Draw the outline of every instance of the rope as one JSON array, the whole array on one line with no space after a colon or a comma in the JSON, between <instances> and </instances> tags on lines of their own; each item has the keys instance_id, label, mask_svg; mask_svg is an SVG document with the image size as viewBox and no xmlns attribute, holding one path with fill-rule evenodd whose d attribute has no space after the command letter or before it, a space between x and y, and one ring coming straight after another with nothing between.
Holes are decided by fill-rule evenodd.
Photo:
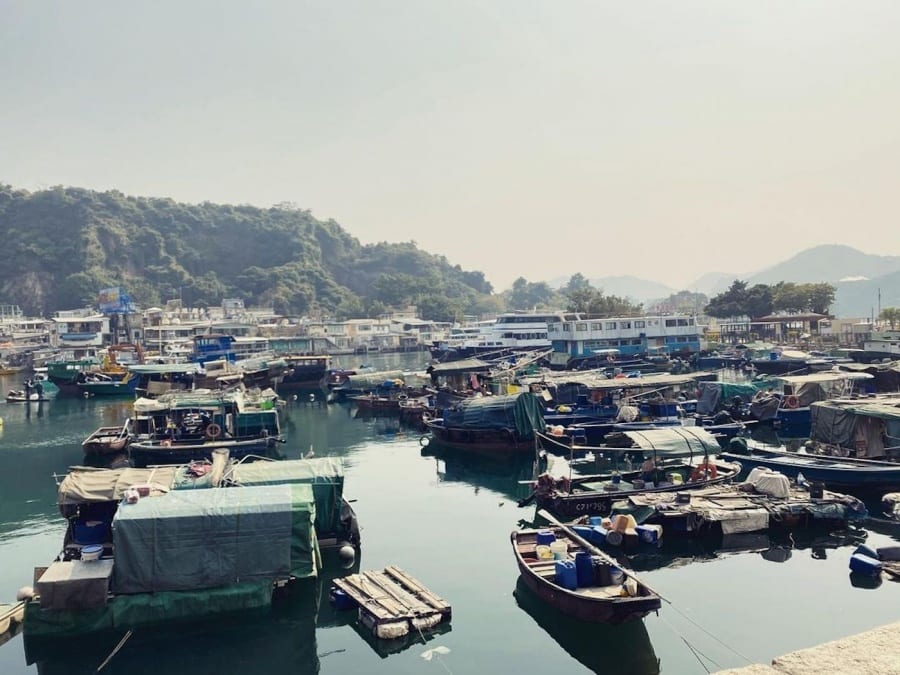
<instances>
[{"instance_id":1,"label":"rope","mask_svg":"<svg viewBox=\"0 0 900 675\"><path fill-rule=\"evenodd\" d=\"M687 639L682 636L681 637L682 640L689 649L706 672L710 673L711 671L701 659L700 657L702 656L707 659L719 668L719 665L712 660L707 657L692 646L687 640Z\"/></svg>"},{"instance_id":2,"label":"rope","mask_svg":"<svg viewBox=\"0 0 900 675\"><path fill-rule=\"evenodd\" d=\"M733 653L743 659L748 663L755 663L753 661L711 633L687 615L680 611L674 604L670 604L670 607L678 614L702 632Z\"/></svg>"},{"instance_id":3,"label":"rope","mask_svg":"<svg viewBox=\"0 0 900 675\"><path fill-rule=\"evenodd\" d=\"M133 632L130 628L123 637L107 657L98 667L95 672L99 673L110 661L120 650L124 645L127 640L132 636Z\"/></svg>"},{"instance_id":4,"label":"rope","mask_svg":"<svg viewBox=\"0 0 900 675\"><path fill-rule=\"evenodd\" d=\"M715 666L719 671L723 667L713 659L694 646L665 619L665 617L660 616L664 624L676 635L682 640L697 660L707 673L711 672L707 665L700 659L702 657ZM715 639L728 649L738 655L749 663L754 663L739 653L710 634L704 629L687 617L685 618L696 626L702 631ZM674 606L670 604L674 610Z\"/></svg>"}]
</instances>

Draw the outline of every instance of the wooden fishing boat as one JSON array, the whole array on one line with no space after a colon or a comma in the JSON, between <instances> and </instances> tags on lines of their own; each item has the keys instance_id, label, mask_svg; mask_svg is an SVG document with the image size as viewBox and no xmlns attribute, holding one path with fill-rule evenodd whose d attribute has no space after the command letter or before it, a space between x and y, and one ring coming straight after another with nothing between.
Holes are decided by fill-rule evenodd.
<instances>
[{"instance_id":1,"label":"wooden fishing boat","mask_svg":"<svg viewBox=\"0 0 900 675\"><path fill-rule=\"evenodd\" d=\"M557 582L557 565L571 561L540 558L538 550L538 533L548 531L531 529L511 532L511 542L522 580L535 595L561 612L580 620L598 623L617 624L639 619L661 607L661 597L613 559L583 539L568 527L554 520L557 524L549 528L556 542L564 542L567 548L566 556L576 556L590 564L593 570L590 585L578 585L574 588L565 588ZM623 580L616 580L616 576L621 576Z\"/></svg>"},{"instance_id":2,"label":"wooden fishing boat","mask_svg":"<svg viewBox=\"0 0 900 675\"><path fill-rule=\"evenodd\" d=\"M14 604L0 604L0 646L17 635L21 630L24 614L25 601L18 601Z\"/></svg>"},{"instance_id":3,"label":"wooden fishing boat","mask_svg":"<svg viewBox=\"0 0 900 675\"><path fill-rule=\"evenodd\" d=\"M106 426L98 428L87 437L82 443L83 452L87 455L100 455L111 454L124 451L126 449L130 436L130 426L128 421L120 426Z\"/></svg>"},{"instance_id":4,"label":"wooden fishing boat","mask_svg":"<svg viewBox=\"0 0 900 675\"><path fill-rule=\"evenodd\" d=\"M192 460L209 459L215 450L228 449L232 458L239 458L252 454L264 455L284 439L281 433L278 412L271 396L275 393L245 391L219 392L196 390L192 392L170 392L155 399L139 399L135 402L131 425L132 438L127 447L132 462L137 466L174 463L186 463Z\"/></svg>"},{"instance_id":5,"label":"wooden fishing boat","mask_svg":"<svg viewBox=\"0 0 900 675\"><path fill-rule=\"evenodd\" d=\"M730 482L736 479L742 471L742 465L737 462L727 462L715 457L707 457L697 460L670 460L656 464L653 474L659 480L646 482L641 476L642 471L633 471L622 474L602 474L555 478L548 474L543 474L534 482L532 496L521 501L523 506L533 500L539 507L545 508L562 517L576 517L584 515L608 515L614 502L633 495L672 492L699 489Z\"/></svg>"},{"instance_id":6,"label":"wooden fishing boat","mask_svg":"<svg viewBox=\"0 0 900 675\"><path fill-rule=\"evenodd\" d=\"M855 490L876 490L884 492L900 488L900 463L845 457L836 457L787 451L749 443L744 439L735 439L728 450L719 454L726 459L741 461L748 468L761 466L776 470L794 479L801 473L806 480L814 482L821 482L830 487Z\"/></svg>"},{"instance_id":7,"label":"wooden fishing boat","mask_svg":"<svg viewBox=\"0 0 900 675\"><path fill-rule=\"evenodd\" d=\"M541 404L533 393L525 392L513 395L474 397L464 399L443 410L443 417L423 421L434 439L444 446L462 451L479 452L494 455L528 452L533 453L536 447L535 430L544 428Z\"/></svg>"}]
</instances>

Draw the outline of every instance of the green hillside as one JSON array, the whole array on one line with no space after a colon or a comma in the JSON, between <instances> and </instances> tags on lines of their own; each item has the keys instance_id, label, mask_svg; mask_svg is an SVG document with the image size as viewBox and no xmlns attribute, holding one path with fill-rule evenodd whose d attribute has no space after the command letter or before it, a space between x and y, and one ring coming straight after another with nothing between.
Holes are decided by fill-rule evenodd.
<instances>
[{"instance_id":1,"label":"green hillside","mask_svg":"<svg viewBox=\"0 0 900 675\"><path fill-rule=\"evenodd\" d=\"M465 271L441 257L419 250L414 242L363 245L332 220L320 221L307 211L288 206L268 208L215 204L184 204L169 199L126 196L118 191L100 192L63 186L31 193L0 184L0 232L4 246L4 264L0 272L0 300L20 306L29 315L50 315L55 311L94 303L101 288L122 285L143 308L180 296L187 306L216 306L226 297L242 298L247 305L273 306L277 312L294 316L318 311L346 318L376 314L388 305L418 303L425 318L443 319L492 309L496 301L482 272Z\"/></svg>"}]
</instances>

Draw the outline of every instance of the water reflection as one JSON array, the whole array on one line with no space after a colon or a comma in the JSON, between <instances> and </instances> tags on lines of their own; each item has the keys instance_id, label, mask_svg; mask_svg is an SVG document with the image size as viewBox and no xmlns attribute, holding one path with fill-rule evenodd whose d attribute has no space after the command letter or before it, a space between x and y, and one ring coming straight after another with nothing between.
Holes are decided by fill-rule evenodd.
<instances>
[{"instance_id":1,"label":"water reflection","mask_svg":"<svg viewBox=\"0 0 900 675\"><path fill-rule=\"evenodd\" d=\"M660 662L655 653L643 620L633 621L616 626L583 622L572 618L547 605L531 592L519 577L514 593L517 604L523 610L569 654L593 672L606 672L621 675L653 675L660 672Z\"/></svg>"},{"instance_id":2,"label":"water reflection","mask_svg":"<svg viewBox=\"0 0 900 675\"><path fill-rule=\"evenodd\" d=\"M493 457L474 453L468 453L442 446L432 440L421 451L422 456L434 458L436 475L440 483L457 482L473 485L476 491L486 488L515 500L519 500L531 494L530 483L535 474L534 460L526 456Z\"/></svg>"},{"instance_id":3,"label":"water reflection","mask_svg":"<svg viewBox=\"0 0 900 675\"><path fill-rule=\"evenodd\" d=\"M101 672L108 673L147 672L150 663L154 672L239 673L253 672L303 675L319 673L321 656L317 653L316 628L342 626L355 621L356 612L336 612L328 597L334 577L359 572L359 562L349 569L341 569L335 556L325 555L325 568L318 579L297 580L289 589L276 592L271 607L195 623L188 622L136 630ZM52 639L25 638L26 663L36 664L38 673L44 675L94 673L122 639L124 632L93 634L88 638Z\"/></svg>"},{"instance_id":4,"label":"water reflection","mask_svg":"<svg viewBox=\"0 0 900 675\"><path fill-rule=\"evenodd\" d=\"M786 562L796 555L803 554L817 560L826 560L830 552L842 548L854 548L867 539L867 532L860 528L852 528L845 531L828 532L798 531L787 533L746 533L723 535L720 541L675 537L662 540L658 546L644 545L626 554L619 550L606 550L636 571L649 571L665 568L675 568L694 563L707 562L734 555L756 555L768 562L778 564Z\"/></svg>"}]
</instances>

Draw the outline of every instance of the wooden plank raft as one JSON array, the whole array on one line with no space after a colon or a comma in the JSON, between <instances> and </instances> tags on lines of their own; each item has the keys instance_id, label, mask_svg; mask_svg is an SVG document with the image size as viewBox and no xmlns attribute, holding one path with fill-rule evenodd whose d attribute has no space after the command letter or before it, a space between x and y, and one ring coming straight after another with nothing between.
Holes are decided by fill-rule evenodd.
<instances>
[{"instance_id":1,"label":"wooden plank raft","mask_svg":"<svg viewBox=\"0 0 900 675\"><path fill-rule=\"evenodd\" d=\"M390 639L404 636L413 631L418 631L431 628L451 618L451 608L448 603L406 572L395 566L389 566L379 571L369 571L334 579L334 586L342 591L356 603L359 609L359 619L377 638Z\"/></svg>"}]
</instances>

